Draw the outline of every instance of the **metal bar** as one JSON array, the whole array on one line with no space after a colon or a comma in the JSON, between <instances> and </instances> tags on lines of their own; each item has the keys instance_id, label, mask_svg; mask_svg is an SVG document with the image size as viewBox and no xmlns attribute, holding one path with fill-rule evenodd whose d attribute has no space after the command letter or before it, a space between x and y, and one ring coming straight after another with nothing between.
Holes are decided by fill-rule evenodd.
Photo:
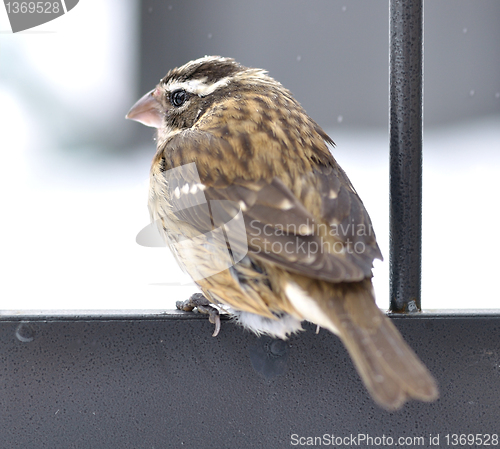
<instances>
[{"instance_id":1,"label":"metal bar","mask_svg":"<svg viewBox=\"0 0 500 449\"><path fill-rule=\"evenodd\" d=\"M207 316L200 313L186 312L178 310L167 310L163 311L155 310L28 310L18 311L0 310L0 322L16 322L20 323L37 322L101 322L124 321L191 321L196 320L207 321ZM495 318L500 320L500 309L427 309L421 313L408 315L404 314L392 313L387 314L392 319L437 319L444 320L462 318L466 319L481 318ZM221 321L232 321L229 315L221 314Z\"/></svg>"},{"instance_id":2,"label":"metal bar","mask_svg":"<svg viewBox=\"0 0 500 449\"><path fill-rule=\"evenodd\" d=\"M422 92L423 70L423 0L390 0L390 311L397 313L408 313L421 311L421 239L422 211L421 207L422 195Z\"/></svg>"},{"instance_id":3,"label":"metal bar","mask_svg":"<svg viewBox=\"0 0 500 449\"><path fill-rule=\"evenodd\" d=\"M186 319L138 319L78 321L0 321L0 448L88 448L125 449L229 447L246 448L273 448L308 447L305 437L365 435L395 438L391 446L446 447L446 434L489 434L490 447L497 447L500 386L500 316L427 318L425 313L410 316L399 314L391 320L435 376L441 388L441 398L433 403L411 402L395 413L384 412L375 405L362 385L340 340L326 330L316 334L316 327L308 322L304 326L307 331L292 336L286 342L257 337L228 321L224 321L220 334L212 339L213 326L205 317ZM407 446L399 437L419 438L420 442ZM313 446L350 447L356 444L328 443ZM357 446L379 447L364 441Z\"/></svg>"}]
</instances>

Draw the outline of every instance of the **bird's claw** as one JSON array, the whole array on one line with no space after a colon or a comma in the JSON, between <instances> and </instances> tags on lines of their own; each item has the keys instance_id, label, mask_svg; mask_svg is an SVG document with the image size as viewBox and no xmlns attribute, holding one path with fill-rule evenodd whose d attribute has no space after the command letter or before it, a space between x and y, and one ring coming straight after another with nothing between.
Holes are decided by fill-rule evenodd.
<instances>
[{"instance_id":1,"label":"bird's claw","mask_svg":"<svg viewBox=\"0 0 500 449\"><path fill-rule=\"evenodd\" d=\"M194 293L188 300L176 302L176 308L180 310L191 312L195 308L201 313L209 315L209 322L215 325L214 331L212 335L213 337L217 336L220 330L221 324L220 319L220 315L218 309L214 307L210 301L201 293Z\"/></svg>"}]
</instances>

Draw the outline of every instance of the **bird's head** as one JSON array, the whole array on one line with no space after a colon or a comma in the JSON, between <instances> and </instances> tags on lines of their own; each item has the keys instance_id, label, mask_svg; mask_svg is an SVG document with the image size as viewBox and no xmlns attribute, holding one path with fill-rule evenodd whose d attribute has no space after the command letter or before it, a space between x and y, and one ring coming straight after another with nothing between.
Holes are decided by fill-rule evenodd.
<instances>
[{"instance_id":1,"label":"bird's head","mask_svg":"<svg viewBox=\"0 0 500 449\"><path fill-rule=\"evenodd\" d=\"M214 103L218 103L231 96L237 97L250 90L257 91L267 87L273 86L278 89L282 88L281 84L269 77L264 70L247 68L230 58L225 58L217 56L209 56L190 62L178 68L170 70L154 89L142 97L129 111L126 118L140 122L145 125L156 128L171 135L188 128L192 128Z\"/></svg>"}]
</instances>

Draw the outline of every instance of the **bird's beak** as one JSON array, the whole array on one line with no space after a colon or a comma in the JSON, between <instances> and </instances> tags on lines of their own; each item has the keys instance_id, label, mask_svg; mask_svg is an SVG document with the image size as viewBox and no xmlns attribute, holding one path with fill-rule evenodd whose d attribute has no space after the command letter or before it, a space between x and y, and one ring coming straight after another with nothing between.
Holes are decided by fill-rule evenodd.
<instances>
[{"instance_id":1,"label":"bird's beak","mask_svg":"<svg viewBox=\"0 0 500 449\"><path fill-rule=\"evenodd\" d=\"M129 119L137 121L147 126L158 128L162 127L163 123L163 116L161 110L162 108L160 103L156 98L157 91L154 89L145 95L135 103L126 116L126 119Z\"/></svg>"}]
</instances>

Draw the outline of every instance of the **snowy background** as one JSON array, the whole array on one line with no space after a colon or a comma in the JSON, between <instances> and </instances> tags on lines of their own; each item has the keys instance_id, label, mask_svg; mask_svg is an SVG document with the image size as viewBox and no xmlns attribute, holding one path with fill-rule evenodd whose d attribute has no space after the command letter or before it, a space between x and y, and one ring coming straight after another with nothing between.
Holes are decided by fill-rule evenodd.
<instances>
[{"instance_id":1,"label":"snowy background","mask_svg":"<svg viewBox=\"0 0 500 449\"><path fill-rule=\"evenodd\" d=\"M5 11L0 5L0 202L2 210L0 225L0 314L23 313L28 310L173 309L176 300L185 299L197 289L176 265L167 248L143 248L134 241L137 234L149 221L147 206L147 179L154 148L151 131L140 131L145 138L137 138L137 124L123 120L125 113L140 95L141 73L141 12L155 13L149 3L130 0L83 0L70 12L57 20L22 33L12 35ZM461 61L468 78L458 94L464 113L459 117L441 115L426 125L424 136L423 246L422 303L425 309L498 308L500 294L494 281L500 268L499 209L500 173L500 49L497 39L490 38L488 64L470 68L465 60ZM371 107L357 100L332 112L328 120L306 102L299 90L298 98L338 144L333 153L353 182L372 218L385 261L375 263L375 287L379 306L387 309L389 301L388 254L389 181L387 124L354 119L354 111ZM218 44L216 28L199 51L176 63L164 62L167 68L205 54L231 54ZM467 39L481 28L480 21L464 18L455 21L456 39ZM426 52L426 94L433 97L432 52L428 62ZM358 3L337 2L339 15L353 11ZM263 62L259 66L270 68L271 74L293 90L298 80L287 82ZM425 100L426 116L436 116L432 100ZM292 61L304 70L304 51ZM492 71L494 82L474 81L474 71L479 81ZM350 67L349 53L344 51L343 65ZM385 116L381 122L387 122L387 104L382 105ZM155 81L165 73L152 71ZM387 20L379 25L387 34Z\"/></svg>"}]
</instances>

